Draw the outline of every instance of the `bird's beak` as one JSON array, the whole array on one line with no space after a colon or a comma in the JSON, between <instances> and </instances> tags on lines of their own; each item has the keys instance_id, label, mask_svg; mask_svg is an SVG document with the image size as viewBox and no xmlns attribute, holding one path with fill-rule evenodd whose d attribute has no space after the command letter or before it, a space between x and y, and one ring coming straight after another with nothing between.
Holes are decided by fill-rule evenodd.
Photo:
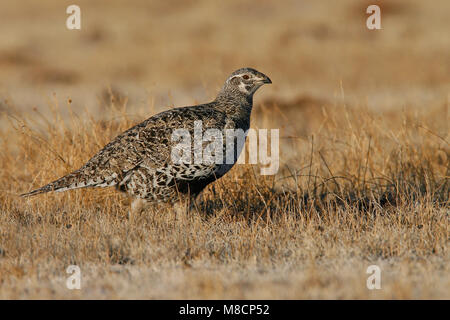
<instances>
[{"instance_id":1,"label":"bird's beak","mask_svg":"<svg viewBox=\"0 0 450 320\"><path fill-rule=\"evenodd\" d=\"M263 83L268 84L272 84L272 82L270 78L266 76L265 77L263 81Z\"/></svg>"},{"instance_id":2,"label":"bird's beak","mask_svg":"<svg viewBox=\"0 0 450 320\"><path fill-rule=\"evenodd\" d=\"M264 84L271 84L272 82L270 78L264 75L262 75L263 77L257 80L261 83Z\"/></svg>"}]
</instances>

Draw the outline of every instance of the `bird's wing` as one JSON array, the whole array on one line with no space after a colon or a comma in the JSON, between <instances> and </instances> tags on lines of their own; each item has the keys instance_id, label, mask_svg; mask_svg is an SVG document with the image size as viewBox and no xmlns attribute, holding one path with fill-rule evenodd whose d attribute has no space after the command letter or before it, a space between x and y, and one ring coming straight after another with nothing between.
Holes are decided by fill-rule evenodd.
<instances>
[{"instance_id":1,"label":"bird's wing","mask_svg":"<svg viewBox=\"0 0 450 320\"><path fill-rule=\"evenodd\" d=\"M156 169L165 167L170 158L172 144L172 132L176 129L186 129L193 135L194 121L203 118L202 108L184 107L165 111L150 118L129 129L118 136L104 147L79 169L40 188L22 195L27 196L53 191L64 191L72 189L88 187L104 187L117 185L128 175L139 169L141 164Z\"/></svg>"}]
</instances>

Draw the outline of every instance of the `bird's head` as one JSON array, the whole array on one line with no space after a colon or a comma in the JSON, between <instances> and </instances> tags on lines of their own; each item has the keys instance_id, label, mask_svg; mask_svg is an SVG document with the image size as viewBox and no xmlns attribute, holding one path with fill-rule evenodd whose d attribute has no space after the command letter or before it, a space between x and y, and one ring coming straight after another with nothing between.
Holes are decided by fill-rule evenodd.
<instances>
[{"instance_id":1,"label":"bird's head","mask_svg":"<svg viewBox=\"0 0 450 320\"><path fill-rule=\"evenodd\" d=\"M272 82L269 77L262 73L254 69L250 68L242 68L235 71L229 76L224 85L221 91L221 94L234 95L244 96L251 99L256 90L264 84L271 84Z\"/></svg>"}]
</instances>

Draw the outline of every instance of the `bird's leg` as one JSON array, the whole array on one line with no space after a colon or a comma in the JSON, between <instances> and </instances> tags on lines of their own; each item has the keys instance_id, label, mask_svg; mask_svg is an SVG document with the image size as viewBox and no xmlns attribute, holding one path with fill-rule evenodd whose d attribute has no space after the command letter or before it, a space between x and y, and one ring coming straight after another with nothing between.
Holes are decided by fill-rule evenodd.
<instances>
[{"instance_id":1,"label":"bird's leg","mask_svg":"<svg viewBox=\"0 0 450 320\"><path fill-rule=\"evenodd\" d=\"M183 199L176 202L175 202L173 206L176 216L186 216L188 213L188 204L189 202Z\"/></svg>"},{"instance_id":2,"label":"bird's leg","mask_svg":"<svg viewBox=\"0 0 450 320\"><path fill-rule=\"evenodd\" d=\"M130 220L135 216L140 213L144 210L148 203L144 199L138 198L137 198L132 201L129 213L128 214L128 219Z\"/></svg>"},{"instance_id":3,"label":"bird's leg","mask_svg":"<svg viewBox=\"0 0 450 320\"><path fill-rule=\"evenodd\" d=\"M193 212L193 211L198 213L200 210L200 205L203 199L203 192L202 190L199 194L191 198L190 201L189 212Z\"/></svg>"}]
</instances>

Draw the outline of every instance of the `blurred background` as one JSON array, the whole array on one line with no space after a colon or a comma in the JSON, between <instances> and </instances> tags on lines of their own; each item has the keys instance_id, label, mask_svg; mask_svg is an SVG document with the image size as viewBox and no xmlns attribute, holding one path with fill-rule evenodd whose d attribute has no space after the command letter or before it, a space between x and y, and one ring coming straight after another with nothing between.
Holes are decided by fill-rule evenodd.
<instances>
[{"instance_id":1,"label":"blurred background","mask_svg":"<svg viewBox=\"0 0 450 320\"><path fill-rule=\"evenodd\" d=\"M272 77L273 85L258 92L256 102L276 100L281 103L301 99L315 99L332 102L345 98L347 103L362 104L370 108L387 109L447 102L450 85L450 2L446 0L424 1L292 1L179 1L39 0L2 1L0 5L0 109L6 109L13 104L18 110L43 105L53 94L61 103L71 98L73 107L96 109L112 93L118 99L127 99L129 108L146 108L150 103L157 109L164 109L171 105L187 105L212 99L228 75L235 69L246 66L254 67ZM66 25L66 7L76 3L81 9L81 30L67 30ZM381 30L367 30L366 25L366 9L372 3L381 7Z\"/></svg>"},{"instance_id":2,"label":"blurred background","mask_svg":"<svg viewBox=\"0 0 450 320\"><path fill-rule=\"evenodd\" d=\"M378 298L397 299L450 298L449 285L448 224L450 157L450 1L444 0L236 1L190 1L32 0L2 1L0 10L0 298L160 298L233 299ZM267 74L274 82L256 92L251 128L280 128L280 169L276 176L261 176L257 165L239 165L205 191L205 216L195 215L179 219L171 210L141 215L129 220L127 200L111 188L51 194L25 201L17 196L77 169L109 141L134 124L172 106L187 106L212 100L230 73L246 65ZM83 266L83 290L68 291L65 285L66 269L71 263ZM375 264L383 268L382 290L366 290L367 266ZM81 8L81 30L66 29L66 8L74 3ZM374 3L381 7L381 30L368 30L366 8Z\"/></svg>"}]
</instances>

